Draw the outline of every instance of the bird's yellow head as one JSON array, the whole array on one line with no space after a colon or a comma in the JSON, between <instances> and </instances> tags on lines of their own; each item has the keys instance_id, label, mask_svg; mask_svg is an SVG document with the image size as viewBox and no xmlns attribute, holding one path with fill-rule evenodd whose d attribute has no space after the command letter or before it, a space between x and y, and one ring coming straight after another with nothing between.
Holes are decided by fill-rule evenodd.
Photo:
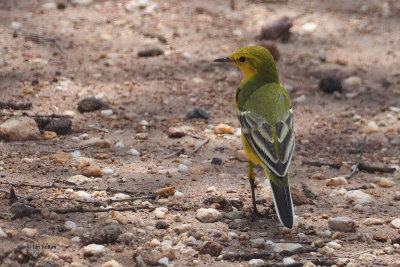
<instances>
[{"instance_id":1,"label":"bird's yellow head","mask_svg":"<svg viewBox=\"0 0 400 267\"><path fill-rule=\"evenodd\" d=\"M279 82L279 76L275 64L274 60L272 56L269 51L265 48L260 46L250 46L238 50L230 55L229 57L216 59L215 62L229 62L238 67L243 71L244 75L243 82L247 81L255 77L265 79L266 82Z\"/></svg>"}]
</instances>

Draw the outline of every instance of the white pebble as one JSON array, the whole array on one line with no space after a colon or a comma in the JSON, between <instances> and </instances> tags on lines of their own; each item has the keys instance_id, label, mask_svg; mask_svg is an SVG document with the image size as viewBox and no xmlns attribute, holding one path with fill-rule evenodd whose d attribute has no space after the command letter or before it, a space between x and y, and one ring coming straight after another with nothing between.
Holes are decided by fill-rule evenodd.
<instances>
[{"instance_id":1,"label":"white pebble","mask_svg":"<svg viewBox=\"0 0 400 267\"><path fill-rule=\"evenodd\" d=\"M317 28L317 24L312 22L308 22L308 23L303 24L301 28L304 32L311 33Z\"/></svg>"},{"instance_id":2,"label":"white pebble","mask_svg":"<svg viewBox=\"0 0 400 267\"><path fill-rule=\"evenodd\" d=\"M288 265L295 264L296 262L293 258L289 257L287 257L283 259L283 263L284 265Z\"/></svg>"},{"instance_id":3,"label":"white pebble","mask_svg":"<svg viewBox=\"0 0 400 267\"><path fill-rule=\"evenodd\" d=\"M66 221L65 224L64 223L66 229L69 230L70 230L77 227L76 223L72 221Z\"/></svg>"},{"instance_id":4,"label":"white pebble","mask_svg":"<svg viewBox=\"0 0 400 267\"><path fill-rule=\"evenodd\" d=\"M250 266L257 266L262 265L264 264L264 260L260 259L253 259L248 262Z\"/></svg>"},{"instance_id":5,"label":"white pebble","mask_svg":"<svg viewBox=\"0 0 400 267\"><path fill-rule=\"evenodd\" d=\"M188 167L187 166L183 164L179 164L178 169L179 172L187 172L188 171Z\"/></svg>"},{"instance_id":6,"label":"white pebble","mask_svg":"<svg viewBox=\"0 0 400 267\"><path fill-rule=\"evenodd\" d=\"M77 158L82 157L81 151L79 150L75 150L69 153L71 154L73 158Z\"/></svg>"},{"instance_id":7,"label":"white pebble","mask_svg":"<svg viewBox=\"0 0 400 267\"><path fill-rule=\"evenodd\" d=\"M102 170L102 174L107 175L111 175L115 172L110 168L105 168L103 169Z\"/></svg>"},{"instance_id":8,"label":"white pebble","mask_svg":"<svg viewBox=\"0 0 400 267\"><path fill-rule=\"evenodd\" d=\"M169 260L168 257L163 257L159 259L158 262L159 264L164 265L168 265Z\"/></svg>"},{"instance_id":9,"label":"white pebble","mask_svg":"<svg viewBox=\"0 0 400 267\"><path fill-rule=\"evenodd\" d=\"M122 148L124 148L125 147L123 142L122 141L118 141L115 145L115 147Z\"/></svg>"},{"instance_id":10,"label":"white pebble","mask_svg":"<svg viewBox=\"0 0 400 267\"><path fill-rule=\"evenodd\" d=\"M361 78L357 76L351 76L343 80L343 85L345 88L352 89L357 89L361 86L362 82Z\"/></svg>"},{"instance_id":11,"label":"white pebble","mask_svg":"<svg viewBox=\"0 0 400 267\"><path fill-rule=\"evenodd\" d=\"M184 194L183 193L176 190L174 193L174 199L180 199L184 198Z\"/></svg>"},{"instance_id":12,"label":"white pebble","mask_svg":"<svg viewBox=\"0 0 400 267\"><path fill-rule=\"evenodd\" d=\"M342 246L338 243L334 241L331 241L327 243L326 246L327 246L334 249L340 249Z\"/></svg>"},{"instance_id":13,"label":"white pebble","mask_svg":"<svg viewBox=\"0 0 400 267\"><path fill-rule=\"evenodd\" d=\"M108 110L103 110L101 111L101 115L105 116L109 116L113 114L113 111L110 109L106 109Z\"/></svg>"},{"instance_id":14,"label":"white pebble","mask_svg":"<svg viewBox=\"0 0 400 267\"><path fill-rule=\"evenodd\" d=\"M136 156L140 156L140 152L137 150L133 148L131 148L131 149L127 151L128 156L129 155Z\"/></svg>"}]
</instances>

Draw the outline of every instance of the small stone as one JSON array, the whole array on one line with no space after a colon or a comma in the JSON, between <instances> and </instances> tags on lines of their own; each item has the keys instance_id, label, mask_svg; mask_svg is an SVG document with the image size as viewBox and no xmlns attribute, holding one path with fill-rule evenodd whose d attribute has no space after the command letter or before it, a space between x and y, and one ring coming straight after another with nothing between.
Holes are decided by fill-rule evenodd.
<instances>
[{"instance_id":1,"label":"small stone","mask_svg":"<svg viewBox=\"0 0 400 267\"><path fill-rule=\"evenodd\" d=\"M381 225L385 222L381 219L375 218L368 218L364 220L363 223L364 224L368 226L375 225Z\"/></svg>"},{"instance_id":2,"label":"small stone","mask_svg":"<svg viewBox=\"0 0 400 267\"><path fill-rule=\"evenodd\" d=\"M274 243L273 245L272 243L274 252L281 253L279 252L286 251L292 251L302 247L302 245L298 243Z\"/></svg>"},{"instance_id":3,"label":"small stone","mask_svg":"<svg viewBox=\"0 0 400 267\"><path fill-rule=\"evenodd\" d=\"M10 25L10 28L15 30L19 29L22 25L21 23L16 21L12 21Z\"/></svg>"},{"instance_id":4,"label":"small stone","mask_svg":"<svg viewBox=\"0 0 400 267\"><path fill-rule=\"evenodd\" d=\"M223 246L213 241L206 241L200 249L199 252L201 254L208 254L212 256L216 257L220 255L223 249Z\"/></svg>"},{"instance_id":5,"label":"small stone","mask_svg":"<svg viewBox=\"0 0 400 267\"><path fill-rule=\"evenodd\" d=\"M311 178L314 179L318 180L322 180L326 179L325 175L321 173L316 173L312 175Z\"/></svg>"},{"instance_id":6,"label":"small stone","mask_svg":"<svg viewBox=\"0 0 400 267\"><path fill-rule=\"evenodd\" d=\"M152 57L159 56L164 54L164 51L157 47L153 47L155 48L146 49L141 51L139 51L137 55L140 57Z\"/></svg>"},{"instance_id":7,"label":"small stone","mask_svg":"<svg viewBox=\"0 0 400 267\"><path fill-rule=\"evenodd\" d=\"M294 261L294 259L290 257L287 257L283 259L283 263L286 267L286 265L291 265L297 263L295 259Z\"/></svg>"},{"instance_id":8,"label":"small stone","mask_svg":"<svg viewBox=\"0 0 400 267\"><path fill-rule=\"evenodd\" d=\"M201 109L196 107L197 108L195 108L187 113L187 118L189 119L198 118L209 119L210 115L206 113L206 112Z\"/></svg>"},{"instance_id":9,"label":"small stone","mask_svg":"<svg viewBox=\"0 0 400 267\"><path fill-rule=\"evenodd\" d=\"M301 27L301 29L305 32L310 33L314 32L317 27L317 24L313 22L308 22L304 24Z\"/></svg>"},{"instance_id":10,"label":"small stone","mask_svg":"<svg viewBox=\"0 0 400 267\"><path fill-rule=\"evenodd\" d=\"M222 159L217 157L213 157L211 160L211 164L220 165L222 164Z\"/></svg>"},{"instance_id":11,"label":"small stone","mask_svg":"<svg viewBox=\"0 0 400 267\"><path fill-rule=\"evenodd\" d=\"M380 131L379 126L373 121L369 121L365 127L363 128L363 132L364 134L368 134L375 133Z\"/></svg>"},{"instance_id":12,"label":"small stone","mask_svg":"<svg viewBox=\"0 0 400 267\"><path fill-rule=\"evenodd\" d=\"M191 174L200 175L205 173L204 167L200 165L196 166L193 166L189 168L189 173Z\"/></svg>"},{"instance_id":13,"label":"small stone","mask_svg":"<svg viewBox=\"0 0 400 267\"><path fill-rule=\"evenodd\" d=\"M390 224L393 228L400 229L400 218L399 218L392 220L390 223Z\"/></svg>"},{"instance_id":14,"label":"small stone","mask_svg":"<svg viewBox=\"0 0 400 267\"><path fill-rule=\"evenodd\" d=\"M81 175L75 175L73 176L68 178L66 181L68 183L76 185L81 185L91 181L93 180L85 176Z\"/></svg>"},{"instance_id":15,"label":"small stone","mask_svg":"<svg viewBox=\"0 0 400 267\"><path fill-rule=\"evenodd\" d=\"M347 185L348 183L347 179L343 177L336 177L332 178L326 180L326 185L329 186L338 186Z\"/></svg>"},{"instance_id":16,"label":"small stone","mask_svg":"<svg viewBox=\"0 0 400 267\"><path fill-rule=\"evenodd\" d=\"M103 160L108 159L110 158L109 154L105 153L95 153L93 156L94 159Z\"/></svg>"},{"instance_id":17,"label":"small stone","mask_svg":"<svg viewBox=\"0 0 400 267\"><path fill-rule=\"evenodd\" d=\"M100 168L96 166L87 166L81 170L82 175L89 177L98 177L102 176L102 172Z\"/></svg>"},{"instance_id":18,"label":"small stone","mask_svg":"<svg viewBox=\"0 0 400 267\"><path fill-rule=\"evenodd\" d=\"M159 264L164 265L168 265L169 261L168 257L163 257L159 259L158 262Z\"/></svg>"},{"instance_id":19,"label":"small stone","mask_svg":"<svg viewBox=\"0 0 400 267\"><path fill-rule=\"evenodd\" d=\"M27 236L25 237L33 238L37 236L38 234L38 230L34 228L23 228L21 231L22 235Z\"/></svg>"},{"instance_id":20,"label":"small stone","mask_svg":"<svg viewBox=\"0 0 400 267\"><path fill-rule=\"evenodd\" d=\"M246 154L244 150L238 150L236 153L236 157L239 161L243 162L247 162L248 160Z\"/></svg>"},{"instance_id":21,"label":"small stone","mask_svg":"<svg viewBox=\"0 0 400 267\"><path fill-rule=\"evenodd\" d=\"M329 242L325 245L334 249L340 249L342 246L338 243L334 241L331 241Z\"/></svg>"},{"instance_id":22,"label":"small stone","mask_svg":"<svg viewBox=\"0 0 400 267\"><path fill-rule=\"evenodd\" d=\"M169 228L169 224L167 222L163 221L157 221L155 225L156 228L159 229L167 229Z\"/></svg>"},{"instance_id":23,"label":"small stone","mask_svg":"<svg viewBox=\"0 0 400 267\"><path fill-rule=\"evenodd\" d=\"M396 184L395 182L383 177L375 177L374 176L373 181L376 183L380 186L386 188L392 187Z\"/></svg>"},{"instance_id":24,"label":"small stone","mask_svg":"<svg viewBox=\"0 0 400 267\"><path fill-rule=\"evenodd\" d=\"M95 146L101 148L109 148L111 147L111 143L107 140L102 139L98 137L93 137L89 139L82 143L83 146Z\"/></svg>"},{"instance_id":25,"label":"small stone","mask_svg":"<svg viewBox=\"0 0 400 267\"><path fill-rule=\"evenodd\" d=\"M125 146L123 142L122 141L118 141L117 144L116 142L114 146L117 148L124 148Z\"/></svg>"},{"instance_id":26,"label":"small stone","mask_svg":"<svg viewBox=\"0 0 400 267\"><path fill-rule=\"evenodd\" d=\"M188 167L187 166L183 164L179 164L178 169L178 171L184 173L188 171Z\"/></svg>"},{"instance_id":27,"label":"small stone","mask_svg":"<svg viewBox=\"0 0 400 267\"><path fill-rule=\"evenodd\" d=\"M297 103L302 103L306 102L307 99L305 95L303 94L299 96L294 98L292 102Z\"/></svg>"},{"instance_id":28,"label":"small stone","mask_svg":"<svg viewBox=\"0 0 400 267\"><path fill-rule=\"evenodd\" d=\"M76 193L75 191L75 196L80 199L91 199L91 194L88 193L84 191L77 191Z\"/></svg>"},{"instance_id":29,"label":"small stone","mask_svg":"<svg viewBox=\"0 0 400 267\"><path fill-rule=\"evenodd\" d=\"M318 239L314 241L313 242L312 244L316 247L321 248L325 246L325 243L322 239Z\"/></svg>"},{"instance_id":30,"label":"small stone","mask_svg":"<svg viewBox=\"0 0 400 267\"><path fill-rule=\"evenodd\" d=\"M343 234L340 232L334 232L336 233L332 234L331 239L333 240L337 239L341 239Z\"/></svg>"},{"instance_id":31,"label":"small stone","mask_svg":"<svg viewBox=\"0 0 400 267\"><path fill-rule=\"evenodd\" d=\"M251 239L250 242L252 248L264 248L265 246L265 242L264 238L258 238L254 239Z\"/></svg>"},{"instance_id":32,"label":"small stone","mask_svg":"<svg viewBox=\"0 0 400 267\"><path fill-rule=\"evenodd\" d=\"M0 237L2 238L6 238L7 237L7 233L6 235L5 233L1 227L0 228Z\"/></svg>"},{"instance_id":33,"label":"small stone","mask_svg":"<svg viewBox=\"0 0 400 267\"><path fill-rule=\"evenodd\" d=\"M355 232L356 228L356 224L355 221L350 218L346 217L332 217L328 219L328 223L329 229L342 232Z\"/></svg>"},{"instance_id":34,"label":"small stone","mask_svg":"<svg viewBox=\"0 0 400 267\"><path fill-rule=\"evenodd\" d=\"M112 175L114 172L114 170L110 168L105 168L101 170L102 174L107 175Z\"/></svg>"},{"instance_id":35,"label":"small stone","mask_svg":"<svg viewBox=\"0 0 400 267\"><path fill-rule=\"evenodd\" d=\"M72 221L67 221L64 223L65 229L70 230L77 227L76 223Z\"/></svg>"},{"instance_id":36,"label":"small stone","mask_svg":"<svg viewBox=\"0 0 400 267\"><path fill-rule=\"evenodd\" d=\"M316 265L310 261L307 261L307 263L306 261L302 267L316 267Z\"/></svg>"},{"instance_id":37,"label":"small stone","mask_svg":"<svg viewBox=\"0 0 400 267\"><path fill-rule=\"evenodd\" d=\"M130 198L130 195L129 195L122 193L117 193L114 195L115 199L120 200L126 199Z\"/></svg>"},{"instance_id":38,"label":"small stone","mask_svg":"<svg viewBox=\"0 0 400 267\"><path fill-rule=\"evenodd\" d=\"M107 262L105 262L105 263L100 266L102 267L122 267L124 266L115 260L111 260Z\"/></svg>"},{"instance_id":39,"label":"small stone","mask_svg":"<svg viewBox=\"0 0 400 267\"><path fill-rule=\"evenodd\" d=\"M200 221L204 223L209 223L217 221L222 217L222 215L218 210L211 208L201 208L196 211L196 218Z\"/></svg>"},{"instance_id":40,"label":"small stone","mask_svg":"<svg viewBox=\"0 0 400 267\"><path fill-rule=\"evenodd\" d=\"M161 242L160 241L156 239L152 239L152 240L148 242L148 245L152 247L156 247L161 245Z\"/></svg>"},{"instance_id":41,"label":"small stone","mask_svg":"<svg viewBox=\"0 0 400 267\"><path fill-rule=\"evenodd\" d=\"M182 225L175 226L173 229L173 231L179 234L190 231L192 228L190 224L180 224Z\"/></svg>"},{"instance_id":42,"label":"small stone","mask_svg":"<svg viewBox=\"0 0 400 267\"><path fill-rule=\"evenodd\" d=\"M391 241L392 246L394 244L399 244L400 246L400 235L395 236Z\"/></svg>"},{"instance_id":43,"label":"small stone","mask_svg":"<svg viewBox=\"0 0 400 267\"><path fill-rule=\"evenodd\" d=\"M71 3L79 6L87 6L91 4L93 0L71 0Z\"/></svg>"},{"instance_id":44,"label":"small stone","mask_svg":"<svg viewBox=\"0 0 400 267\"><path fill-rule=\"evenodd\" d=\"M214 128L214 133L217 134L234 134L235 131L234 128L228 125L221 123L217 125Z\"/></svg>"},{"instance_id":45,"label":"small stone","mask_svg":"<svg viewBox=\"0 0 400 267\"><path fill-rule=\"evenodd\" d=\"M92 244L90 244L82 248L85 257L88 257L100 255L104 254L104 253L106 249L104 245Z\"/></svg>"},{"instance_id":46,"label":"small stone","mask_svg":"<svg viewBox=\"0 0 400 267\"><path fill-rule=\"evenodd\" d=\"M82 100L78 103L78 110L80 113L89 112L102 109L104 105L104 102L100 99L92 97L89 97Z\"/></svg>"},{"instance_id":47,"label":"small stone","mask_svg":"<svg viewBox=\"0 0 400 267\"><path fill-rule=\"evenodd\" d=\"M4 139L8 141L18 141L37 140L41 140L41 135L38 127L34 119L27 117L13 117L0 124L0 136Z\"/></svg>"},{"instance_id":48,"label":"small stone","mask_svg":"<svg viewBox=\"0 0 400 267\"><path fill-rule=\"evenodd\" d=\"M138 156L140 156L140 152L137 150L133 148L132 147L129 151L128 149L127 155Z\"/></svg>"},{"instance_id":49,"label":"small stone","mask_svg":"<svg viewBox=\"0 0 400 267\"><path fill-rule=\"evenodd\" d=\"M345 199L353 201L356 204L365 204L373 202L373 198L368 194L367 194L360 190L354 190L347 192L345 195Z\"/></svg>"},{"instance_id":50,"label":"small stone","mask_svg":"<svg viewBox=\"0 0 400 267\"><path fill-rule=\"evenodd\" d=\"M351 76L343 80L343 86L348 89L357 89L361 86L362 82L361 78L357 76Z\"/></svg>"},{"instance_id":51,"label":"small stone","mask_svg":"<svg viewBox=\"0 0 400 267\"><path fill-rule=\"evenodd\" d=\"M42 135L43 140L49 140L57 138L57 133L52 131L44 131Z\"/></svg>"},{"instance_id":52,"label":"small stone","mask_svg":"<svg viewBox=\"0 0 400 267\"><path fill-rule=\"evenodd\" d=\"M180 138L186 135L185 128L181 127L170 127L168 130L168 137L173 138Z\"/></svg>"},{"instance_id":53,"label":"small stone","mask_svg":"<svg viewBox=\"0 0 400 267\"><path fill-rule=\"evenodd\" d=\"M248 262L250 266L259 266L264 264L264 260L262 259L252 259Z\"/></svg>"},{"instance_id":54,"label":"small stone","mask_svg":"<svg viewBox=\"0 0 400 267\"><path fill-rule=\"evenodd\" d=\"M321 79L319 85L319 89L327 93L333 94L335 91L340 92L342 92L343 89L342 88L341 82L338 78L329 76Z\"/></svg>"},{"instance_id":55,"label":"small stone","mask_svg":"<svg viewBox=\"0 0 400 267\"><path fill-rule=\"evenodd\" d=\"M176 200L184 198L184 194L182 192L176 191L175 190L174 196L173 196Z\"/></svg>"},{"instance_id":56,"label":"small stone","mask_svg":"<svg viewBox=\"0 0 400 267\"><path fill-rule=\"evenodd\" d=\"M173 196L175 192L174 188L172 187L165 187L167 188L162 188L154 192L154 194L158 195L159 196Z\"/></svg>"},{"instance_id":57,"label":"small stone","mask_svg":"<svg viewBox=\"0 0 400 267\"><path fill-rule=\"evenodd\" d=\"M225 217L232 220L237 219L243 218L244 214L244 211L233 211L225 213Z\"/></svg>"},{"instance_id":58,"label":"small stone","mask_svg":"<svg viewBox=\"0 0 400 267\"><path fill-rule=\"evenodd\" d=\"M166 217L168 210L167 208L163 207L158 207L160 208L156 208L153 212L155 215L157 219L164 219Z\"/></svg>"},{"instance_id":59,"label":"small stone","mask_svg":"<svg viewBox=\"0 0 400 267\"><path fill-rule=\"evenodd\" d=\"M388 241L387 240L390 238L386 235L388 234L378 232L376 233L374 233L373 238L373 240L384 243Z\"/></svg>"}]
</instances>

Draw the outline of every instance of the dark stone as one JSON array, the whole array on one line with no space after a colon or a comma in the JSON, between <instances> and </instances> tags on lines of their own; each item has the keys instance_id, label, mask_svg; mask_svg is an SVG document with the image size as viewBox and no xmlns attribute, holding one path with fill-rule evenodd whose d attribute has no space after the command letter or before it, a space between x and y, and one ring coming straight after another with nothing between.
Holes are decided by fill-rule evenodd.
<instances>
[{"instance_id":1,"label":"dark stone","mask_svg":"<svg viewBox=\"0 0 400 267\"><path fill-rule=\"evenodd\" d=\"M222 159L217 157L213 157L211 160L211 164L220 165L222 164Z\"/></svg>"},{"instance_id":2,"label":"dark stone","mask_svg":"<svg viewBox=\"0 0 400 267\"><path fill-rule=\"evenodd\" d=\"M394 244L399 244L400 246L400 235L398 235L392 239L391 242L392 246Z\"/></svg>"},{"instance_id":3,"label":"dark stone","mask_svg":"<svg viewBox=\"0 0 400 267\"><path fill-rule=\"evenodd\" d=\"M66 5L64 3L60 2L58 3L57 4L57 9L62 10L66 8Z\"/></svg>"},{"instance_id":4,"label":"dark stone","mask_svg":"<svg viewBox=\"0 0 400 267\"><path fill-rule=\"evenodd\" d=\"M164 51L159 48L152 48L144 50L138 52L138 56L141 57L152 57L162 55L164 54Z\"/></svg>"},{"instance_id":5,"label":"dark stone","mask_svg":"<svg viewBox=\"0 0 400 267\"><path fill-rule=\"evenodd\" d=\"M97 228L92 230L92 231L84 233L82 236L82 243L86 245L91 243L100 244L109 244L117 242L119 235L123 233L122 232L121 227L117 224L112 224L106 226Z\"/></svg>"},{"instance_id":6,"label":"dark stone","mask_svg":"<svg viewBox=\"0 0 400 267\"><path fill-rule=\"evenodd\" d=\"M155 225L156 228L159 229L167 229L169 228L169 224L167 222L163 221L157 221L157 223Z\"/></svg>"},{"instance_id":7,"label":"dark stone","mask_svg":"<svg viewBox=\"0 0 400 267\"><path fill-rule=\"evenodd\" d=\"M321 79L319 85L319 89L327 93L329 93L331 94L336 91L341 92L342 92L343 89L342 88L341 82L338 78L329 76L328 76Z\"/></svg>"},{"instance_id":8,"label":"dark stone","mask_svg":"<svg viewBox=\"0 0 400 267\"><path fill-rule=\"evenodd\" d=\"M387 235L383 233L375 233L373 236L373 240L384 243L387 242L388 238L389 239Z\"/></svg>"},{"instance_id":9,"label":"dark stone","mask_svg":"<svg viewBox=\"0 0 400 267\"><path fill-rule=\"evenodd\" d=\"M198 118L209 119L210 117L210 115L206 113L206 112L201 109L197 107L195 107L195 108L187 113L187 118L189 119Z\"/></svg>"},{"instance_id":10,"label":"dark stone","mask_svg":"<svg viewBox=\"0 0 400 267\"><path fill-rule=\"evenodd\" d=\"M208 254L212 256L216 257L220 255L223 249L223 246L213 241L208 241L204 243L204 245L200 248L199 253L202 254Z\"/></svg>"},{"instance_id":11,"label":"dark stone","mask_svg":"<svg viewBox=\"0 0 400 267\"><path fill-rule=\"evenodd\" d=\"M101 100L93 97L89 97L82 100L78 103L78 111L81 113L93 111L102 109L104 105L104 102Z\"/></svg>"},{"instance_id":12,"label":"dark stone","mask_svg":"<svg viewBox=\"0 0 400 267\"><path fill-rule=\"evenodd\" d=\"M66 118L51 118L50 120L43 129L49 131L51 131L55 132L59 135L63 135L70 134L72 131L72 122L70 119Z\"/></svg>"}]
</instances>

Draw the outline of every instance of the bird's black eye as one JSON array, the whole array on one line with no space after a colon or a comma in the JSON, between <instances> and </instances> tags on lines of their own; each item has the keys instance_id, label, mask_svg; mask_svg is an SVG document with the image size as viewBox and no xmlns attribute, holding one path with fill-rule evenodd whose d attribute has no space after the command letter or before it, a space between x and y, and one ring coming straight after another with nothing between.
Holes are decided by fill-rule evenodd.
<instances>
[{"instance_id":1,"label":"bird's black eye","mask_svg":"<svg viewBox=\"0 0 400 267\"><path fill-rule=\"evenodd\" d=\"M246 57L242 57L244 56L238 58L240 59L237 59L241 62L244 62L246 59Z\"/></svg>"}]
</instances>

